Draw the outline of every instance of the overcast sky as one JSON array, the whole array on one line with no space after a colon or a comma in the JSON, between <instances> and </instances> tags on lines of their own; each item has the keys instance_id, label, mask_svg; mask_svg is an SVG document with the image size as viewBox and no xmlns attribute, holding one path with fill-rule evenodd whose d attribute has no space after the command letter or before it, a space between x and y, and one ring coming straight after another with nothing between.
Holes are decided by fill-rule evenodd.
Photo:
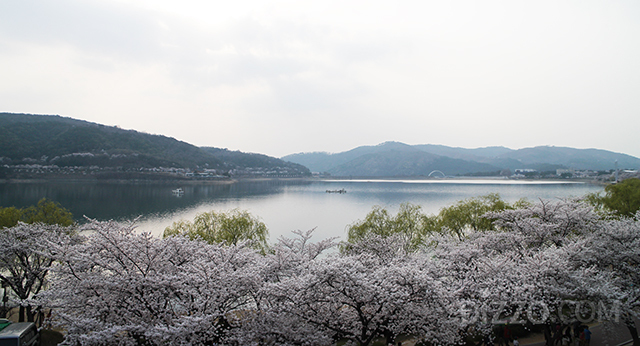
<instances>
[{"instance_id":1,"label":"overcast sky","mask_svg":"<svg viewBox=\"0 0 640 346\"><path fill-rule=\"evenodd\" d=\"M172 137L200 146L213 146L280 157L291 153L315 151L341 152L359 146L397 140L408 144L439 144L470 148L502 145L513 149L542 145L598 148L640 156L640 1L516 1L443 1L323 1L85 0L4 0L0 2L0 112L54 114Z\"/></svg>"}]
</instances>

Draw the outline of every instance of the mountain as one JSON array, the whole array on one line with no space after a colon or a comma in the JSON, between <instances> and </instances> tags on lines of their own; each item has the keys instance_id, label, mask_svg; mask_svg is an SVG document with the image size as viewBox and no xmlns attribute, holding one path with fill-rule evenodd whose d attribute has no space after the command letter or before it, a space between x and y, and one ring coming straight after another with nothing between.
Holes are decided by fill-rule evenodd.
<instances>
[{"instance_id":1,"label":"mountain","mask_svg":"<svg viewBox=\"0 0 640 346\"><path fill-rule=\"evenodd\" d=\"M0 157L15 163L29 163L52 164L60 166L86 166L95 165L100 167L111 166L134 167L188 167L205 166L213 168L222 167L222 162L193 145L168 137L137 132L59 116L0 113Z\"/></svg>"},{"instance_id":2,"label":"mountain","mask_svg":"<svg viewBox=\"0 0 640 346\"><path fill-rule=\"evenodd\" d=\"M499 157L503 159L514 159L519 161L526 165L544 164L559 165L580 170L604 170L615 169L615 163L617 160L619 168L629 168L636 169L640 168L640 159L629 155L598 149L578 149L565 147L545 146L538 146L538 147L518 149L507 153L501 154Z\"/></svg>"},{"instance_id":3,"label":"mountain","mask_svg":"<svg viewBox=\"0 0 640 346\"><path fill-rule=\"evenodd\" d=\"M289 162L273 157L261 154L251 153L247 153L212 147L202 147L201 149L210 154L217 159L222 161L225 167L232 167L237 170L252 170L261 169L271 171L275 169L282 174L301 175L309 175L310 172L308 168L300 164Z\"/></svg>"},{"instance_id":4,"label":"mountain","mask_svg":"<svg viewBox=\"0 0 640 346\"><path fill-rule=\"evenodd\" d=\"M514 150L504 147L491 147L470 149L427 144L419 145L409 145L397 142L387 142L374 146L362 146L345 152L333 154L321 152L292 154L281 158L288 161L299 163L316 172L325 172L339 176L412 176L427 175L436 170L443 171L446 175L493 174L504 170L533 169L540 171L554 171L560 168L569 168L579 170L607 170L614 169L616 160L620 168L640 169L640 159L629 155L596 149L579 149L560 147L544 146Z\"/></svg>"},{"instance_id":5,"label":"mountain","mask_svg":"<svg viewBox=\"0 0 640 346\"><path fill-rule=\"evenodd\" d=\"M284 160L301 164L307 167L312 171L317 172L326 172L336 167L351 161L365 155L391 151L411 151L415 150L411 146L397 142L387 142L374 146L361 146L345 152L334 154L324 152L302 153L289 155L282 158Z\"/></svg>"},{"instance_id":6,"label":"mountain","mask_svg":"<svg viewBox=\"0 0 640 346\"><path fill-rule=\"evenodd\" d=\"M520 168L523 168L523 163L516 159L502 156L514 151L505 147L499 146L471 149L455 147L450 147L441 145L423 144L412 146L429 153L443 156L488 164L501 169L508 169L512 170ZM536 167L525 167L528 168L534 168L540 170L552 170L560 167L551 167L547 165L533 165Z\"/></svg>"},{"instance_id":7,"label":"mountain","mask_svg":"<svg viewBox=\"0 0 640 346\"><path fill-rule=\"evenodd\" d=\"M300 175L308 175L310 171L301 165L258 154L252 154L213 148L202 148L165 136L148 134L55 115L41 115L0 113L0 164L12 166L28 164L33 165L65 167L109 167L124 170L148 169L160 167L167 167L190 169L211 169L226 172L233 170L250 170L256 172L273 171L276 167L281 172Z\"/></svg>"},{"instance_id":8,"label":"mountain","mask_svg":"<svg viewBox=\"0 0 640 346\"><path fill-rule=\"evenodd\" d=\"M417 150L413 151L408 151L391 150L385 152L365 154L329 170L332 175L341 176L427 176L436 171L447 172L448 175L460 175L478 172L493 172L499 170L496 167L486 164L441 156L431 154Z\"/></svg>"},{"instance_id":9,"label":"mountain","mask_svg":"<svg viewBox=\"0 0 640 346\"><path fill-rule=\"evenodd\" d=\"M413 147L433 154L455 158L475 160L481 158L491 158L496 157L508 153L514 150L505 147L497 146L471 149L455 147L450 147L442 145L424 144L420 145L414 145Z\"/></svg>"},{"instance_id":10,"label":"mountain","mask_svg":"<svg viewBox=\"0 0 640 346\"><path fill-rule=\"evenodd\" d=\"M9 176L6 167L14 171L24 169L34 172L45 166L60 174L72 172L77 167L90 168L95 171L139 172L174 171L173 168L189 171L206 171L213 175L304 176L309 175L310 171L325 172L338 176L425 176L439 170L447 175L494 175L501 171L521 169L534 169L540 171L554 171L559 168L570 168L578 170L609 170L615 168L616 160L620 168L639 169L640 159L629 155L596 149L579 149L563 147L544 146L514 150L504 147L491 147L470 149L427 144L409 145L398 142L387 142L372 146L361 146L348 151L333 154L324 152L292 154L279 159L263 155L210 147L201 148L166 136L154 135L53 115L41 115L0 113L0 176ZM59 172L59 167L67 167L65 172Z\"/></svg>"},{"instance_id":11,"label":"mountain","mask_svg":"<svg viewBox=\"0 0 640 346\"><path fill-rule=\"evenodd\" d=\"M285 156L281 159L302 164L316 172L327 172L333 175L342 176L427 176L435 170L445 171L449 175L457 175L478 172L493 172L501 170L490 164L433 154L416 147L397 142L386 142L375 146L363 146L344 152L335 154L323 153L302 153Z\"/></svg>"}]
</instances>

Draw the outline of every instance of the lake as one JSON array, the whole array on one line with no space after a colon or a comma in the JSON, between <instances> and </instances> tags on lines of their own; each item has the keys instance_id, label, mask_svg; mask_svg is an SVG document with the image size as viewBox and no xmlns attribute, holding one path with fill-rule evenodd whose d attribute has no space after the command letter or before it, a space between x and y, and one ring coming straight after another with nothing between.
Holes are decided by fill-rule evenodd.
<instances>
[{"instance_id":1,"label":"lake","mask_svg":"<svg viewBox=\"0 0 640 346\"><path fill-rule=\"evenodd\" d=\"M241 181L233 183L207 183L183 185L184 194L180 196L172 195L172 190L180 186L149 183L130 184L107 183L0 183L0 207L23 207L36 204L38 200L45 197L58 202L71 211L77 220L84 216L100 220L131 220L138 217L138 229L160 236L166 227L181 219L192 220L197 213L214 210L221 211L237 208L247 210L262 220L269 229L271 242L275 242L280 235L289 236L293 230L316 229L315 238L335 237L346 238L346 226L363 218L376 204L396 212L401 203L408 202L420 205L426 213L435 214L442 208L464 199L498 192L505 201L513 202L524 197L530 200L575 197L604 190L602 186L576 182L558 181L536 181L489 179L443 179L439 180L279 180ZM340 194L325 191L345 189L346 193Z\"/></svg>"}]
</instances>

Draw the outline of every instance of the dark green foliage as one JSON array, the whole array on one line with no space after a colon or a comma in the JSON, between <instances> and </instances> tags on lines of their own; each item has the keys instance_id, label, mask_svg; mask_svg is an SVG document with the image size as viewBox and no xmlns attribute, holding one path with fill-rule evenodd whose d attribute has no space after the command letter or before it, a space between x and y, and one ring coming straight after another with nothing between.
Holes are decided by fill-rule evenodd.
<instances>
[{"instance_id":1,"label":"dark green foliage","mask_svg":"<svg viewBox=\"0 0 640 346\"><path fill-rule=\"evenodd\" d=\"M18 209L14 207L9 207L5 208L0 208L0 228L11 227L15 226L21 219L23 213L23 209Z\"/></svg>"},{"instance_id":2,"label":"dark green foliage","mask_svg":"<svg viewBox=\"0 0 640 346\"><path fill-rule=\"evenodd\" d=\"M15 226L20 221L30 224L33 223L43 223L53 225L69 226L75 223L72 214L66 209L57 203L43 198L39 201L37 205L21 209L18 209L14 207L0 208L0 228L11 227Z\"/></svg>"},{"instance_id":3,"label":"dark green foliage","mask_svg":"<svg viewBox=\"0 0 640 346\"><path fill-rule=\"evenodd\" d=\"M425 244L428 235L434 233L448 233L461 239L469 232L490 231L495 230L493 220L483 217L486 213L522 207L527 205L527 201L521 200L513 204L506 203L498 194L488 194L488 195L467 199L450 206L441 209L438 215L426 215L421 212L421 207L407 203L401 205L400 209L396 215L391 215L387 209L377 206L363 219L356 222L348 227L348 243L356 243L373 235L377 236L386 237L393 235L401 235L409 246L409 250L414 250Z\"/></svg>"},{"instance_id":4,"label":"dark green foliage","mask_svg":"<svg viewBox=\"0 0 640 346\"><path fill-rule=\"evenodd\" d=\"M640 179L636 178L630 178L616 184L605 186L605 195L597 194L591 194L587 196L586 200L598 209L611 212L618 216L624 216L633 217L640 208Z\"/></svg>"},{"instance_id":5,"label":"dark green foliage","mask_svg":"<svg viewBox=\"0 0 640 346\"><path fill-rule=\"evenodd\" d=\"M210 147L201 147L204 151L211 154L215 157L229 166L240 169L253 168L251 167L268 169L281 168L289 169L292 173L304 175L310 175L311 173L308 168L300 164L289 162L265 155L253 153L245 153L238 151L232 151L225 149Z\"/></svg>"},{"instance_id":6,"label":"dark green foliage","mask_svg":"<svg viewBox=\"0 0 640 346\"><path fill-rule=\"evenodd\" d=\"M27 163L54 164L60 166L85 166L94 165L102 167L160 167L191 167L202 166L212 168L220 167L222 162L195 146L165 136L153 135L63 117L53 116L0 113L0 153L15 163L20 163L27 157L31 161Z\"/></svg>"},{"instance_id":7,"label":"dark green foliage","mask_svg":"<svg viewBox=\"0 0 640 346\"><path fill-rule=\"evenodd\" d=\"M471 231L475 232L495 230L492 220L483 217L486 213L500 211L507 209L511 209L518 206L524 205L527 202L519 201L513 206L506 202L497 194L494 193L483 196L467 199L459 202L451 206L442 208L438 216L438 226L441 230L445 230L461 239L465 236L466 232Z\"/></svg>"},{"instance_id":8,"label":"dark green foliage","mask_svg":"<svg viewBox=\"0 0 640 346\"><path fill-rule=\"evenodd\" d=\"M220 243L228 245L235 245L243 241L250 241L253 248L265 253L268 247L268 230L265 224L256 217L247 212L236 209L228 212L218 212L214 211L197 214L193 222L182 220L173 223L172 226L166 228L163 234L164 237L183 235L193 239L199 239L211 244L216 243Z\"/></svg>"},{"instance_id":9,"label":"dark green foliage","mask_svg":"<svg viewBox=\"0 0 640 346\"><path fill-rule=\"evenodd\" d=\"M115 167L127 170L142 168L167 167L202 169L217 169L224 172L233 169L252 169L251 174L255 171L266 172L276 169L279 175L311 175L307 167L260 154L252 154L207 147L201 148L165 136L153 135L57 116L0 113L0 164L28 164L55 165L59 167ZM0 167L0 180L8 174Z\"/></svg>"},{"instance_id":10,"label":"dark green foliage","mask_svg":"<svg viewBox=\"0 0 640 346\"><path fill-rule=\"evenodd\" d=\"M428 234L437 230L435 218L431 216L424 215L421 211L421 207L407 203L403 203L395 216L391 215L387 210L379 206L375 206L371 212L364 219L356 222L348 227L348 243L355 243L363 240L373 235L377 236L386 237L393 235L400 235L406 242L408 246L407 250L415 250L424 243L424 239Z\"/></svg>"}]
</instances>

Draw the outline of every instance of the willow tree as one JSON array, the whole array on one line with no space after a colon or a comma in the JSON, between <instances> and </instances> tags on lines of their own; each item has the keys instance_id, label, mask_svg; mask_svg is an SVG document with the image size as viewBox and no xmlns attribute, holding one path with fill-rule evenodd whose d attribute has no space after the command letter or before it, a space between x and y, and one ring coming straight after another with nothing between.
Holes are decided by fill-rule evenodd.
<instances>
[{"instance_id":1,"label":"willow tree","mask_svg":"<svg viewBox=\"0 0 640 346\"><path fill-rule=\"evenodd\" d=\"M167 237L181 235L189 237L191 239L199 239L211 244L237 245L239 242L248 241L252 247L264 253L268 247L268 230L265 224L247 211L236 209L226 212L219 212L213 211L197 214L193 221L181 220L173 223L172 226L166 228L162 237Z\"/></svg>"},{"instance_id":2,"label":"willow tree","mask_svg":"<svg viewBox=\"0 0 640 346\"><path fill-rule=\"evenodd\" d=\"M70 226L75 223L72 213L58 203L47 199L43 197L35 206L31 206L24 208L18 208L12 207L0 208L0 228L17 226L16 225L21 222L29 224L40 223L51 225Z\"/></svg>"},{"instance_id":3,"label":"willow tree","mask_svg":"<svg viewBox=\"0 0 640 346\"><path fill-rule=\"evenodd\" d=\"M386 238L393 236L403 241L406 250L412 251L425 244L427 236L437 233L447 233L462 239L470 232L486 231L495 230L492 219L486 217L487 213L525 207L529 204L522 199L511 205L503 199L496 193L462 200L451 206L442 208L437 215L427 215L423 213L420 206L407 203L402 204L397 214L393 215L385 208L378 206L374 206L371 212L363 219L348 226L348 244L343 244L343 249L348 248L353 244L369 237Z\"/></svg>"},{"instance_id":4,"label":"willow tree","mask_svg":"<svg viewBox=\"0 0 640 346\"><path fill-rule=\"evenodd\" d=\"M637 211L640 210L640 179L636 178L630 178L616 184L612 184L605 187L604 195L600 194L591 194L587 196L586 200L598 209L606 212L610 212L617 216L634 217Z\"/></svg>"},{"instance_id":5,"label":"willow tree","mask_svg":"<svg viewBox=\"0 0 640 346\"><path fill-rule=\"evenodd\" d=\"M402 203L397 215L390 214L388 210L379 206L374 206L371 212L362 220L360 220L348 226L348 243L354 244L371 237L387 238L391 236L397 237L402 240L406 251L410 252L416 249L423 244L428 234L437 230L437 225L435 217L422 214L420 206L407 203ZM349 248L350 244L343 244L343 249Z\"/></svg>"},{"instance_id":6,"label":"willow tree","mask_svg":"<svg viewBox=\"0 0 640 346\"><path fill-rule=\"evenodd\" d=\"M527 202L523 200L518 201L512 205L505 201L497 193L493 193L486 195L462 200L451 206L441 209L438 215L438 227L442 230L450 233L461 239L469 232L488 231L496 230L492 219L486 217L486 214L492 212L499 212L505 210L519 208L526 206Z\"/></svg>"}]
</instances>

